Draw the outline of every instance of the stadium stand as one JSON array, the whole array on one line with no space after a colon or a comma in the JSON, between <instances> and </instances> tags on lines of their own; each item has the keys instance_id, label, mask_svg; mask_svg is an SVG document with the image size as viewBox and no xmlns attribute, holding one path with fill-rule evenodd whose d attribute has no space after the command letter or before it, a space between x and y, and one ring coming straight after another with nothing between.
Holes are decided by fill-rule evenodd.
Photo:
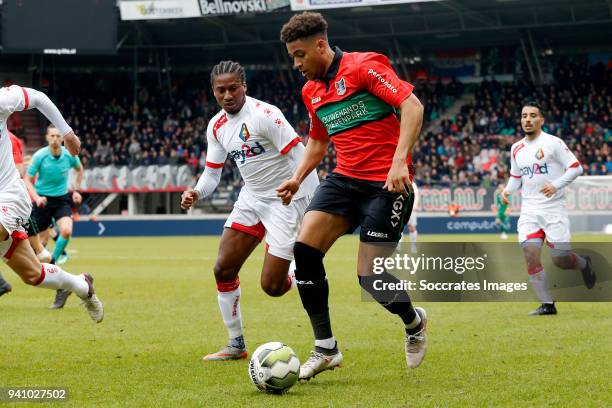
<instances>
[{"instance_id":1,"label":"stadium stand","mask_svg":"<svg viewBox=\"0 0 612 408\"><path fill-rule=\"evenodd\" d=\"M508 148L521 134L518 111L523 100L534 97L540 100L546 111L548 131L565 139L583 163L585 174L598 175L612 174L611 97L608 87L612 73L611 69L602 64L590 65L583 59L561 60L553 70L554 85L536 85L525 79L510 82L484 81L476 85L465 86L456 80L416 79L416 92L426 108L422 135L414 150L415 178L418 185L435 186L491 186L504 182L508 174ZM133 167L145 165L187 164L197 178L206 162L206 125L218 108L211 93L208 74L176 76L169 87L159 87L156 75L140 75L136 103L132 103L134 86L132 77L118 74L95 75L70 73L64 76L58 75L49 91L55 98L83 140L82 160L85 166L127 165ZM278 105L306 142L308 131L308 119L299 97L299 81L296 76L291 82L277 71L250 69L247 78L249 95ZM239 173L232 162L227 160L219 192L230 200L235 197L241 185ZM319 175L324 178L335 166L335 153L332 145L319 170ZM28 150L37 148L36 138L29 132ZM469 101L457 107L464 99Z\"/></svg>"}]
</instances>

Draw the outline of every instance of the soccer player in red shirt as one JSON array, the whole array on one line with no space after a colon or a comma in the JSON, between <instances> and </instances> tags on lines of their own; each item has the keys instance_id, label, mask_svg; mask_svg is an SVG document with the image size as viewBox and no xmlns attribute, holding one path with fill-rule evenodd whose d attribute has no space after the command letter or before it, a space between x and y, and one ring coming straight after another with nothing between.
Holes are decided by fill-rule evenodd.
<instances>
[{"instance_id":1,"label":"soccer player in red shirt","mask_svg":"<svg viewBox=\"0 0 612 408\"><path fill-rule=\"evenodd\" d=\"M300 370L300 379L309 380L322 371L332 369L340 365L342 357L332 333L328 307L329 288L323 263L324 255L339 237L361 227L357 272L360 285L390 312L399 316L404 321L406 334L405 351L408 368L416 368L424 358L427 342L425 309L412 306L408 294L401 290L378 290L381 283L398 283L399 279L386 272L374 276L374 263L381 258L390 256L395 249L410 215L414 200L410 153L419 135L423 116L423 106L414 94L412 85L399 79L385 56L373 52L351 53L330 47L327 37L327 23L320 13L305 12L294 16L281 29L281 39L298 70L308 79L302 90L302 97L311 119L310 135L305 155L291 178L280 185L277 191L284 203L289 203L304 179L322 160L332 139L337 153L337 167L318 188L307 210L294 250L296 265L296 280L302 302L310 318L315 337L315 349Z\"/></svg>"},{"instance_id":2,"label":"soccer player in red shirt","mask_svg":"<svg viewBox=\"0 0 612 408\"><path fill-rule=\"evenodd\" d=\"M21 177L23 177L25 171L23 157L23 144L19 138L11 132L9 131L9 135L12 147L13 156L15 164L18 170Z\"/></svg>"}]
</instances>

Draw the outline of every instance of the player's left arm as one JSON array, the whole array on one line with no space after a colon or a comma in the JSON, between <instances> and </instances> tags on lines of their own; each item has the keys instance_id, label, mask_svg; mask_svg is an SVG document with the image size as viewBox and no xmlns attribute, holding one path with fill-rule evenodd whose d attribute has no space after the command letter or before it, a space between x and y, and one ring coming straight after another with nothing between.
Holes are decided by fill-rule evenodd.
<instances>
[{"instance_id":1,"label":"player's left arm","mask_svg":"<svg viewBox=\"0 0 612 408\"><path fill-rule=\"evenodd\" d=\"M400 106L401 115L400 124L400 131L398 143L393 159L392 165L387 177L386 184L382 187L394 192L398 192L407 195L406 185L411 183L409 170L406 162L408 155L412 150L419 135L422 126L424 107L413 93L408 98L403 101Z\"/></svg>"},{"instance_id":2,"label":"player's left arm","mask_svg":"<svg viewBox=\"0 0 612 408\"><path fill-rule=\"evenodd\" d=\"M400 134L393 160L384 188L393 192L397 192L407 195L406 185L411 183L409 171L406 161L415 144L421 129L423 118L424 109L422 104L412 92L415 87L408 82L400 80L386 57L379 54L370 53L360 62L359 75L359 81L368 91L391 106L400 110Z\"/></svg>"},{"instance_id":3,"label":"player's left arm","mask_svg":"<svg viewBox=\"0 0 612 408\"><path fill-rule=\"evenodd\" d=\"M565 168L565 172L560 177L545 185L540 191L541 192L548 197L552 197L557 191L567 186L583 173L582 167L574 154L569 149L565 143L560 139L556 141L554 154L559 163Z\"/></svg>"}]
</instances>

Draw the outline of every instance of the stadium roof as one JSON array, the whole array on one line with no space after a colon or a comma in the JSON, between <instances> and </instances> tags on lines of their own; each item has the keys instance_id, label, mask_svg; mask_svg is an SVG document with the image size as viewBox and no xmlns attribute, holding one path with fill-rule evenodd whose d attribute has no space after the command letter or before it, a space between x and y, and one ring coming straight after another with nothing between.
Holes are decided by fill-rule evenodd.
<instances>
[{"instance_id":1,"label":"stadium roof","mask_svg":"<svg viewBox=\"0 0 612 408\"><path fill-rule=\"evenodd\" d=\"M413 52L417 55L427 50L489 46L518 45L522 37L526 42L530 34L538 46L557 50L574 49L599 51L612 49L612 2L604 0L586 0L582 1L554 0L527 1L523 0L465 0L336 9L322 11L330 25L330 41L348 50L370 49L395 53L400 50ZM120 23L120 49L163 49L175 58L187 57L191 61L198 60L202 63L211 63L222 58L238 58L242 61L254 63L282 61L286 57L279 39L279 30L293 13L288 10L266 14L229 16L174 20L129 21Z\"/></svg>"},{"instance_id":2,"label":"stadium roof","mask_svg":"<svg viewBox=\"0 0 612 408\"><path fill-rule=\"evenodd\" d=\"M503 47L541 50L552 50L556 55L595 52L612 52L612 0L537 0L446 0L431 2L322 10L329 23L330 42L346 50L357 51L370 50L384 53L394 59L421 56L427 57L437 50ZM26 65L28 71L34 72L51 67L58 71L122 71L157 72L167 67L173 70L199 71L203 68L209 68L222 59L235 59L246 65L286 66L290 61L279 39L280 27L294 14L289 9L263 14L238 15L165 20L120 21L118 27L117 56L85 56L1 55L0 69L16 71Z\"/></svg>"}]
</instances>

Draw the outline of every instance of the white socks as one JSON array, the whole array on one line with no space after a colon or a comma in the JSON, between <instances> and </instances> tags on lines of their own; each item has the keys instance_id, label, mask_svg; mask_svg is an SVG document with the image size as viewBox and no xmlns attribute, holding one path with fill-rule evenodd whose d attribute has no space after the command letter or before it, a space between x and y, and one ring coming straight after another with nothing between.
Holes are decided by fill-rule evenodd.
<instances>
[{"instance_id":1,"label":"white socks","mask_svg":"<svg viewBox=\"0 0 612 408\"><path fill-rule=\"evenodd\" d=\"M408 330L417 328L421 323L422 320L418 312L415 311L415 317L411 323L407 324L405 324L405 328Z\"/></svg>"},{"instance_id":2,"label":"white socks","mask_svg":"<svg viewBox=\"0 0 612 408\"><path fill-rule=\"evenodd\" d=\"M240 307L240 295L241 297L240 283L238 277L234 282L217 282L218 296L218 301L223 321L228 331L229 337L231 339L242 336L242 325Z\"/></svg>"},{"instance_id":3,"label":"white socks","mask_svg":"<svg viewBox=\"0 0 612 408\"><path fill-rule=\"evenodd\" d=\"M537 266L532 268L528 268L529 280L537 296L541 303L553 303L553 299L548 289L547 275L541 264Z\"/></svg>"},{"instance_id":4,"label":"white socks","mask_svg":"<svg viewBox=\"0 0 612 408\"><path fill-rule=\"evenodd\" d=\"M586 259L579 255L576 255L578 254L572 252L570 255L573 259L574 264L577 269L581 270L585 268L587 264Z\"/></svg>"},{"instance_id":5,"label":"white socks","mask_svg":"<svg viewBox=\"0 0 612 408\"><path fill-rule=\"evenodd\" d=\"M42 266L41 276L39 282L35 285L43 288L56 289L62 289L71 291L81 298L85 298L88 296L89 286L82 275L73 275L64 271L56 265L54 265L43 263Z\"/></svg>"},{"instance_id":6,"label":"white socks","mask_svg":"<svg viewBox=\"0 0 612 408\"><path fill-rule=\"evenodd\" d=\"M336 342L335 337L332 336L331 338L319 340L317 338L315 341L315 346L331 350L335 348L336 346Z\"/></svg>"},{"instance_id":7,"label":"white socks","mask_svg":"<svg viewBox=\"0 0 612 408\"><path fill-rule=\"evenodd\" d=\"M417 235L419 233L415 230L414 232L410 232L409 235L411 242L411 248L414 253L416 250Z\"/></svg>"},{"instance_id":8,"label":"white socks","mask_svg":"<svg viewBox=\"0 0 612 408\"><path fill-rule=\"evenodd\" d=\"M291 288L295 288L297 287L295 275L296 265L295 260L292 260L290 264L288 272L288 282L290 281L289 287L286 291L290 290Z\"/></svg>"}]
</instances>

